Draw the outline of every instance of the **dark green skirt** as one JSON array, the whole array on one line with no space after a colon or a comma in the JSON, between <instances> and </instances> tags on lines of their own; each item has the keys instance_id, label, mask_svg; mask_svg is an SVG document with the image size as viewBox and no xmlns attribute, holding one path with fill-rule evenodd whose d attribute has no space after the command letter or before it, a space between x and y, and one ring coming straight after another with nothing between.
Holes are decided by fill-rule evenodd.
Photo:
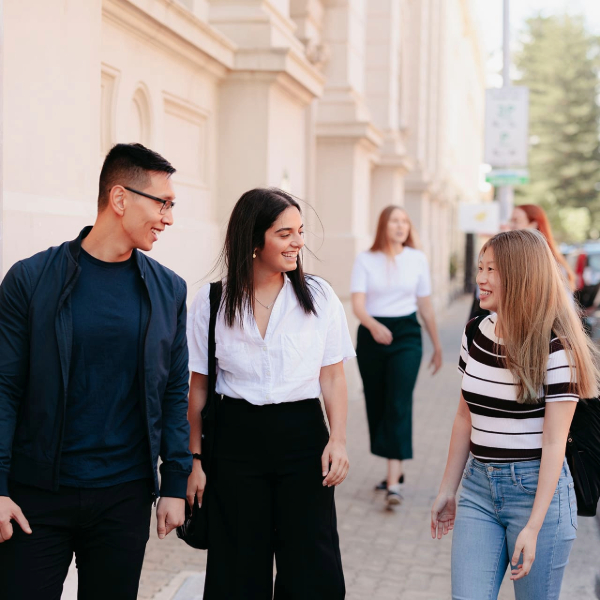
<instances>
[{"instance_id":1,"label":"dark green skirt","mask_svg":"<svg viewBox=\"0 0 600 600\"><path fill-rule=\"evenodd\" d=\"M393 333L393 343L388 346L376 343L368 329L361 325L358 330L357 349L357 358L364 389L370 436L371 453L390 459L406 460L413 457L412 444L412 399L422 356L421 328L417 319L417 314L401 317L374 317Z\"/></svg>"}]
</instances>

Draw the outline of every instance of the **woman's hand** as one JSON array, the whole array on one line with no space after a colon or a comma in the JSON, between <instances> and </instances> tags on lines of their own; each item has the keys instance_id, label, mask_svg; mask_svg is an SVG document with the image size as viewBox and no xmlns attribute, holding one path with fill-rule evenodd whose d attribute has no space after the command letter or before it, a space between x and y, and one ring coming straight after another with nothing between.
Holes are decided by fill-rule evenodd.
<instances>
[{"instance_id":1,"label":"woman's hand","mask_svg":"<svg viewBox=\"0 0 600 600\"><path fill-rule=\"evenodd\" d=\"M438 372L442 365L443 360L442 355L442 350L440 346L434 349L431 361L430 360L429 366L432 370L432 374L434 375Z\"/></svg>"},{"instance_id":2,"label":"woman's hand","mask_svg":"<svg viewBox=\"0 0 600 600\"><path fill-rule=\"evenodd\" d=\"M338 485L346 478L349 468L349 462L346 450L346 443L330 439L324 450L322 457L322 474L324 478L323 485L329 487Z\"/></svg>"},{"instance_id":3,"label":"woman's hand","mask_svg":"<svg viewBox=\"0 0 600 600\"><path fill-rule=\"evenodd\" d=\"M456 498L454 494L439 493L433 504L431 512L431 531L432 539L440 539L453 529L456 512Z\"/></svg>"},{"instance_id":4,"label":"woman's hand","mask_svg":"<svg viewBox=\"0 0 600 600\"><path fill-rule=\"evenodd\" d=\"M188 504L192 509L196 498L199 506L201 505L204 491L206 484L206 476L202 468L201 461L194 459L192 471L188 479L186 496Z\"/></svg>"},{"instance_id":5,"label":"woman's hand","mask_svg":"<svg viewBox=\"0 0 600 600\"><path fill-rule=\"evenodd\" d=\"M393 335L391 331L385 326L379 322L375 322L370 328L369 330L374 340L379 344L386 345L390 345L393 340Z\"/></svg>"},{"instance_id":6,"label":"woman's hand","mask_svg":"<svg viewBox=\"0 0 600 600\"><path fill-rule=\"evenodd\" d=\"M510 579L514 581L522 578L528 575L535 559L538 531L533 528L527 526L522 529L517 538L514 551L511 562L511 575ZM521 554L523 555L523 560L522 564L518 565Z\"/></svg>"}]
</instances>

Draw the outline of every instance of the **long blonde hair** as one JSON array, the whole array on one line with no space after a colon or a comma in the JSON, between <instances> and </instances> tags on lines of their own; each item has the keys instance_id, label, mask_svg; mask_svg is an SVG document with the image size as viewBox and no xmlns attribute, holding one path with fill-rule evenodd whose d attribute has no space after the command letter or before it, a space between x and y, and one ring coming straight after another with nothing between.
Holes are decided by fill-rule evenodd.
<instances>
[{"instance_id":1,"label":"long blonde hair","mask_svg":"<svg viewBox=\"0 0 600 600\"><path fill-rule=\"evenodd\" d=\"M518 401L522 403L536 403L545 379L550 346L549 342L553 334L558 337L566 350L571 373L571 392L585 399L597 396L600 376L594 360L599 356L596 348L585 333L575 307L566 289L557 263L543 235L537 231L528 229L502 232L490 239L482 248L480 256L489 248L493 251L496 268L499 276L501 291L498 302L498 313L501 323L501 335L505 345L505 364L518 381Z\"/></svg>"},{"instance_id":2,"label":"long blonde hair","mask_svg":"<svg viewBox=\"0 0 600 600\"><path fill-rule=\"evenodd\" d=\"M383 209L379 216L375 239L370 249L371 252L380 251L389 255L391 251L387 235L387 226L392 214L396 210L400 210L406 217L409 223L409 233L406 240L403 245L413 248L420 249L420 241L417 233L407 212L402 207L395 205L390 205Z\"/></svg>"}]
</instances>

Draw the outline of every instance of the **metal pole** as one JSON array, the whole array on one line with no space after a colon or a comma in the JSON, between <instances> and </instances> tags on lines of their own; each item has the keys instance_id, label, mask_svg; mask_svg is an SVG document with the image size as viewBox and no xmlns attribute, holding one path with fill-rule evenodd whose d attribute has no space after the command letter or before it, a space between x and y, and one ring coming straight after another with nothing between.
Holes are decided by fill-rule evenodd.
<instances>
[{"instance_id":1,"label":"metal pole","mask_svg":"<svg viewBox=\"0 0 600 600\"><path fill-rule=\"evenodd\" d=\"M503 79L503 87L510 87L510 28L509 5L509 0L503 0L503 67L502 71Z\"/></svg>"},{"instance_id":2,"label":"metal pole","mask_svg":"<svg viewBox=\"0 0 600 600\"><path fill-rule=\"evenodd\" d=\"M503 66L502 70L503 80L503 88L510 87L510 31L509 0L503 0ZM501 186L498 191L498 196L500 211L500 223L505 224L509 219L513 209L514 189L512 186Z\"/></svg>"}]
</instances>

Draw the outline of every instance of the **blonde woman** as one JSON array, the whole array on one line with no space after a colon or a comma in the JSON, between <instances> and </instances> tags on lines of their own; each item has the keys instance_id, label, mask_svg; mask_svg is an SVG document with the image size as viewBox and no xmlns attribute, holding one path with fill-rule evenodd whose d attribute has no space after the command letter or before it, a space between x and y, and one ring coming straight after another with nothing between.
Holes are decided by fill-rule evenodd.
<instances>
[{"instance_id":1,"label":"blonde woman","mask_svg":"<svg viewBox=\"0 0 600 600\"><path fill-rule=\"evenodd\" d=\"M441 367L442 355L431 298L429 268L425 254L416 248L416 236L407 213L401 207L389 206L380 214L375 240L370 250L358 255L353 269L351 285L353 311L361 323L358 331L357 357L364 389L372 453L388 459L387 477L375 489L387 490L387 505L398 505L402 500L400 484L404 482L402 461L413 457L412 442L412 396L422 358L421 329L417 317L418 311L432 340L434 352L430 365L435 373Z\"/></svg>"},{"instance_id":2,"label":"blonde woman","mask_svg":"<svg viewBox=\"0 0 600 600\"><path fill-rule=\"evenodd\" d=\"M454 423L445 473L432 509L431 534L439 539L454 528L452 547L452 599L496 599L509 562L517 600L558 600L563 574L577 532L577 505L572 478L565 459L566 439L578 399L597 395L599 373L594 365L594 349L584 331L547 242L539 232L531 230L501 232L485 244L481 252L477 280L481 290L481 305L493 313L478 322L469 322L463 336L459 367L462 376L462 393ZM457 509L455 495L462 475L462 489Z\"/></svg>"}]
</instances>

